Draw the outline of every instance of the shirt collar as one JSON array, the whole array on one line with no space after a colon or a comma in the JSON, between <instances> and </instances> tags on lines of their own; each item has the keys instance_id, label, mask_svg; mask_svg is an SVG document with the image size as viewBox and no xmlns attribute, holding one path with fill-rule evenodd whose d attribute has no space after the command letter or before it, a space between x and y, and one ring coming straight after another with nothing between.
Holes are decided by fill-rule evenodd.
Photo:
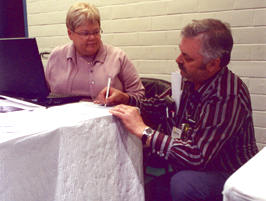
<instances>
[{"instance_id":1,"label":"shirt collar","mask_svg":"<svg viewBox=\"0 0 266 201\"><path fill-rule=\"evenodd\" d=\"M209 94L210 91L214 88L215 88L215 84L216 80L220 78L228 69L228 67L224 66L226 67L222 67L222 69L212 77L205 81L205 83L197 90L194 89L194 84L192 82L188 81L185 82L187 86L187 89L191 92L189 93L194 93L198 95L196 96L202 97Z\"/></svg>"},{"instance_id":2,"label":"shirt collar","mask_svg":"<svg viewBox=\"0 0 266 201\"><path fill-rule=\"evenodd\" d=\"M107 47L101 42L100 48L99 49L95 57L94 62L95 63L97 62L104 63L105 60L107 55Z\"/></svg>"},{"instance_id":3,"label":"shirt collar","mask_svg":"<svg viewBox=\"0 0 266 201\"><path fill-rule=\"evenodd\" d=\"M70 59L76 64L77 62L77 60L75 48L74 44L73 43L69 46L71 47L67 50L67 60Z\"/></svg>"},{"instance_id":4,"label":"shirt collar","mask_svg":"<svg viewBox=\"0 0 266 201\"><path fill-rule=\"evenodd\" d=\"M205 82L198 90L199 93L202 93L207 90L211 87L212 87L214 83L215 83L217 79L223 75L228 68L227 67L226 65L224 68L223 66L219 72L218 72L212 77L205 81Z\"/></svg>"},{"instance_id":5,"label":"shirt collar","mask_svg":"<svg viewBox=\"0 0 266 201\"><path fill-rule=\"evenodd\" d=\"M97 62L104 63L105 60L107 55L107 47L101 42L100 48L99 49L93 61L94 65ZM70 47L67 52L67 59L69 59L73 60L73 62L77 64L77 55L75 47L73 43L72 43Z\"/></svg>"}]
</instances>

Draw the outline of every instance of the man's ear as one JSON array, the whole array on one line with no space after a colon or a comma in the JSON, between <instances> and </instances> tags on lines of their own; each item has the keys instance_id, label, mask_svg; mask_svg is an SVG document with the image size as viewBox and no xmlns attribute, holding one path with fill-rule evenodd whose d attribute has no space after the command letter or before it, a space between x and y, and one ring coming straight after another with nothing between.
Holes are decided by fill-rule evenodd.
<instances>
[{"instance_id":1,"label":"man's ear","mask_svg":"<svg viewBox=\"0 0 266 201\"><path fill-rule=\"evenodd\" d=\"M211 60L206 66L208 72L212 74L214 74L220 70L221 68L220 66L221 60L220 58L216 58L216 59Z\"/></svg>"}]
</instances>

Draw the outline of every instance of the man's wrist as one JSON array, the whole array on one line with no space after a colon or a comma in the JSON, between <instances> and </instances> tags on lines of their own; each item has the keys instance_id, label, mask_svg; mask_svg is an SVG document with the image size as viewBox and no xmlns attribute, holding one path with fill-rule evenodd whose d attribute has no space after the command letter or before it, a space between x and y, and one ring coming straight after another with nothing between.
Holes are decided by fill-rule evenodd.
<instances>
[{"instance_id":1,"label":"man's wrist","mask_svg":"<svg viewBox=\"0 0 266 201\"><path fill-rule=\"evenodd\" d=\"M153 135L152 135L150 136L149 136L146 143L146 147L150 147L151 141Z\"/></svg>"},{"instance_id":2,"label":"man's wrist","mask_svg":"<svg viewBox=\"0 0 266 201\"><path fill-rule=\"evenodd\" d=\"M154 130L149 127L147 127L143 129L142 135L141 137L142 143L145 147L145 145L149 145L150 143L151 136L154 134Z\"/></svg>"}]
</instances>

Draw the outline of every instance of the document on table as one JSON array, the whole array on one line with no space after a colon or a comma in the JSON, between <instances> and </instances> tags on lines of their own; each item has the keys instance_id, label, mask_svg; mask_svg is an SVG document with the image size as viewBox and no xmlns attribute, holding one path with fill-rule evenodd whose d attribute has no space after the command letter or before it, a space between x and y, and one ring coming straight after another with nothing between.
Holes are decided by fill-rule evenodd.
<instances>
[{"instance_id":1,"label":"document on table","mask_svg":"<svg viewBox=\"0 0 266 201\"><path fill-rule=\"evenodd\" d=\"M30 134L35 134L49 130L65 127L72 125L78 126L81 123L90 119L94 119L99 118L105 116L112 116L109 112L110 107L106 107L89 102L85 101L80 101L82 102L65 104L66 105L55 106L48 108L42 107L44 108L29 110L31 109L23 109L22 111L16 112L0 113L0 143L16 137L23 136Z\"/></svg>"},{"instance_id":2,"label":"document on table","mask_svg":"<svg viewBox=\"0 0 266 201\"><path fill-rule=\"evenodd\" d=\"M0 95L0 113L12 112L16 111L27 110L33 110L39 108L45 108L42 106L38 105L21 100L14 98L2 95Z\"/></svg>"},{"instance_id":3,"label":"document on table","mask_svg":"<svg viewBox=\"0 0 266 201\"><path fill-rule=\"evenodd\" d=\"M106 107L103 105L94 104L93 102L81 101L77 103L65 104L67 105L57 106L51 107L46 110L48 110L47 114L55 116L58 114L56 113L62 113L75 115L75 119L70 121L79 121L79 119L88 119L100 117L105 116L111 116L111 113L109 113L110 107ZM67 119L71 119L69 115L64 115L66 116L62 117L66 123L69 120Z\"/></svg>"}]
</instances>

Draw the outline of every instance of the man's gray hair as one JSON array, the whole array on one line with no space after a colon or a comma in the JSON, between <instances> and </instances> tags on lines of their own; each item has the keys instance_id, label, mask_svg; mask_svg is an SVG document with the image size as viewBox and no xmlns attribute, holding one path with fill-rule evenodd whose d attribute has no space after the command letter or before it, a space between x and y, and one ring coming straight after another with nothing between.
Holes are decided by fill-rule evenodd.
<instances>
[{"instance_id":1,"label":"man's gray hair","mask_svg":"<svg viewBox=\"0 0 266 201\"><path fill-rule=\"evenodd\" d=\"M201 35L202 39L202 43L200 53L204 58L204 64L208 63L211 59L220 58L221 62L220 66L226 66L230 61L231 53L233 45L233 40L229 24L221 22L220 20L212 19L204 19L202 20L194 20L189 24L182 29L181 34L182 37L195 37Z\"/></svg>"}]
</instances>

